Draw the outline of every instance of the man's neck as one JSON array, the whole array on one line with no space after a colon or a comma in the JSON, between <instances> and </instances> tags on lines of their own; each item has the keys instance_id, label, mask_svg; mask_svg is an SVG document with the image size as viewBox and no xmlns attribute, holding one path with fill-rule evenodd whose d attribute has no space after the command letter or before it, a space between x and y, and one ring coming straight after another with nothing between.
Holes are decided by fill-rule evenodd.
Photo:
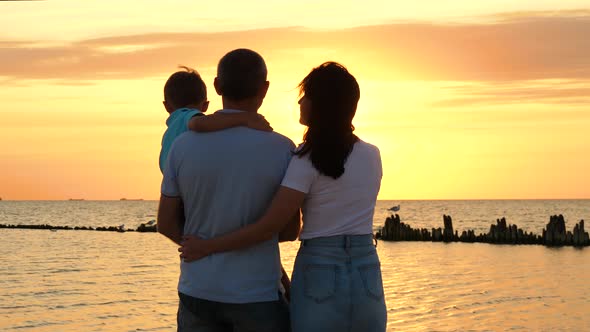
<instances>
[{"instance_id":1,"label":"man's neck","mask_svg":"<svg viewBox=\"0 0 590 332\"><path fill-rule=\"evenodd\" d=\"M250 99L237 101L231 100L225 99L227 98L222 98L222 104L224 109L231 109L243 111L256 113L258 110L260 106L255 100Z\"/></svg>"}]
</instances>

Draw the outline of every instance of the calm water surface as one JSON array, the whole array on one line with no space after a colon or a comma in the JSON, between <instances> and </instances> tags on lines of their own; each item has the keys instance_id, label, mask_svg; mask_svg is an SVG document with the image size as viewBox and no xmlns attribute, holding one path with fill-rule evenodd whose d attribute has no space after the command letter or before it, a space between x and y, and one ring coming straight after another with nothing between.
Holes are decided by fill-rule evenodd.
<instances>
[{"instance_id":1,"label":"calm water surface","mask_svg":"<svg viewBox=\"0 0 590 332\"><path fill-rule=\"evenodd\" d=\"M590 248L581 249L502 245L444 243L379 242L378 250L381 260L389 316L388 329L394 331L590 331L590 271ZM82 231L10 230L1 229L0 237L0 331L175 331L176 287L178 275L178 259L175 245L158 234L119 233ZM590 219L590 201L433 201L379 202L375 218L376 226L381 225L388 214L387 207L401 203L401 219L415 227L442 227L442 213L453 215L456 230L472 228L485 233L495 219L503 216L529 231L540 232L551 214L564 213L569 228L580 219ZM14 202L0 201L0 223L108 226L124 224L131 228L155 218L157 202ZM281 244L284 266L290 272L298 243Z\"/></svg>"}]
</instances>

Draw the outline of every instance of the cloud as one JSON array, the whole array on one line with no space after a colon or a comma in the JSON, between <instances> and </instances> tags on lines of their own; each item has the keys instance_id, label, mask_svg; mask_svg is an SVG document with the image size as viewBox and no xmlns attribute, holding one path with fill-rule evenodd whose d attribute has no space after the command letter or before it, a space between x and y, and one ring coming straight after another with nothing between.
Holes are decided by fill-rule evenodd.
<instances>
[{"instance_id":1,"label":"cloud","mask_svg":"<svg viewBox=\"0 0 590 332\"><path fill-rule=\"evenodd\" d=\"M590 80L582 79L584 80L547 80L525 81L490 82L481 82L465 85L448 86L442 89L447 91L446 95L455 96L452 98L444 99L433 103L432 106L437 107L449 107L454 108L458 107L483 106L527 104L544 104L578 106L582 106L590 104Z\"/></svg>"},{"instance_id":2,"label":"cloud","mask_svg":"<svg viewBox=\"0 0 590 332\"><path fill-rule=\"evenodd\" d=\"M590 16L590 9L571 9L569 10L545 11L539 11L529 12L525 11L505 12L488 15L487 18L492 22L509 22L507 23L522 21L527 21L531 19L531 17L538 18L582 18Z\"/></svg>"},{"instance_id":3,"label":"cloud","mask_svg":"<svg viewBox=\"0 0 590 332\"><path fill-rule=\"evenodd\" d=\"M381 79L459 81L502 81L560 79L590 79L590 18L590 10L564 12L512 13L498 15L490 22L483 24L400 23L335 30L313 30L295 27L215 33L164 33L123 36L84 40L68 44L56 45L33 43L29 41L0 41L0 76L19 80L38 79L87 80L141 78L164 75L180 63L199 68L214 67L224 52L239 47L248 47L258 51L275 64L287 66L298 60L302 50L315 50L326 54L326 60L336 57L362 67L369 77Z\"/></svg>"}]
</instances>

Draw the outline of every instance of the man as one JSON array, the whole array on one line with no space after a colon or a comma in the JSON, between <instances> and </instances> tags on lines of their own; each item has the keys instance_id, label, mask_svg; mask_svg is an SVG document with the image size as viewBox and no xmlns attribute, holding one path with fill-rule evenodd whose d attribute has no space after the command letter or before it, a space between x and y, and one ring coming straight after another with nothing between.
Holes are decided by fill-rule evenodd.
<instances>
[{"instance_id":1,"label":"man","mask_svg":"<svg viewBox=\"0 0 590 332\"><path fill-rule=\"evenodd\" d=\"M244 127L235 128L209 133L188 132L178 137L172 146L164 173L158 217L158 231L179 245L183 233L206 238L222 235L254 222L264 213L280 184L295 146L289 139L277 133L258 131ZM281 271L277 236L270 240L244 250L215 254L195 262L181 262L181 272L178 287L180 300L178 314L178 331L287 331L289 327L288 310L285 303L279 299L278 288ZM265 97L269 86L265 62L258 53L245 49L237 49L225 55L219 62L214 85L217 93L222 96L223 108L221 113L257 112ZM281 234L284 239L296 240L300 225L298 214ZM187 223L181 229L183 205Z\"/></svg>"}]
</instances>

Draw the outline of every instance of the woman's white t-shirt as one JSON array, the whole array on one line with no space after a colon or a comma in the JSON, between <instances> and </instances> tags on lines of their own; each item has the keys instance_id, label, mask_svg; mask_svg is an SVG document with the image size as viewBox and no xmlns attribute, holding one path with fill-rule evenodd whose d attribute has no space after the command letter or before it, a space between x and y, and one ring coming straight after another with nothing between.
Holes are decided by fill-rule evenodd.
<instances>
[{"instance_id":1,"label":"woman's white t-shirt","mask_svg":"<svg viewBox=\"0 0 590 332\"><path fill-rule=\"evenodd\" d=\"M320 174L318 170L314 168L308 154L302 157L294 156L291 160L281 185L307 194L302 207L303 227L300 236L302 240L307 239L339 235L357 235L372 234L373 216L382 176L382 167L380 153L377 147L360 140L354 144L353 149L345 163L345 173L337 179Z\"/></svg>"}]
</instances>

